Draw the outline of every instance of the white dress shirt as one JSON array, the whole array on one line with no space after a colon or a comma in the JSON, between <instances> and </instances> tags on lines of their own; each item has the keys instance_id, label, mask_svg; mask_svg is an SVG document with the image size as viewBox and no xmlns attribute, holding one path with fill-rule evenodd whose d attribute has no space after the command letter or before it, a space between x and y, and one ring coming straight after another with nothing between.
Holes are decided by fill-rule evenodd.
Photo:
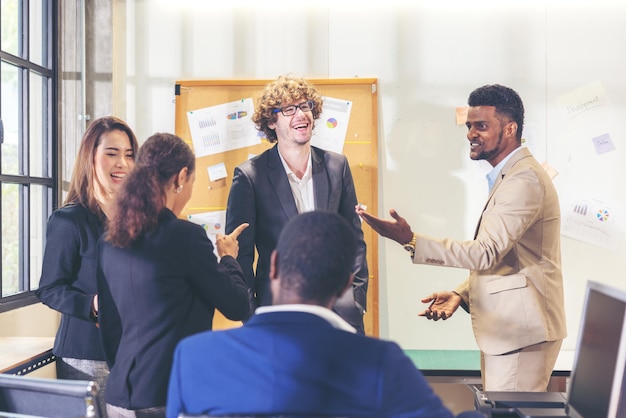
<instances>
[{"instance_id":1,"label":"white dress shirt","mask_svg":"<svg viewBox=\"0 0 626 418\"><path fill-rule=\"evenodd\" d=\"M309 153L307 168L301 180L293 172L283 158L279 150L279 155L284 168L287 175L296 204L299 213L311 211L315 210L314 193L312 175L312 169L311 154Z\"/></svg>"},{"instance_id":2,"label":"white dress shirt","mask_svg":"<svg viewBox=\"0 0 626 418\"><path fill-rule=\"evenodd\" d=\"M356 333L356 329L349 324L337 314L331 310L322 306L317 305L299 304L283 304L279 305L259 306L255 311L256 315L272 312L304 312L316 315L324 319L331 324L334 328L353 333Z\"/></svg>"}]
</instances>

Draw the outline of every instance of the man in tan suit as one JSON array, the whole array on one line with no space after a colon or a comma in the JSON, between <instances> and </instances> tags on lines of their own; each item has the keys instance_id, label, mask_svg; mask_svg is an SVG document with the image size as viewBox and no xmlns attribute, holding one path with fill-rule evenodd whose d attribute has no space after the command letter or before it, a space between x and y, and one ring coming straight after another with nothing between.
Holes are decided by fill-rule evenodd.
<instances>
[{"instance_id":1,"label":"man in tan suit","mask_svg":"<svg viewBox=\"0 0 626 418\"><path fill-rule=\"evenodd\" d=\"M476 89L468 99L469 109L466 123L471 159L488 161L494 169L487 175L490 193L473 240L463 241L430 238L413 232L409 224L394 210L389 211L394 220L384 220L369 214L357 206L356 211L376 232L401 244L410 252L413 263L470 269L470 277L453 291L437 292L421 300L431 305L420 315L432 320L449 319L460 305L471 315L474 334L481 353L481 369L484 391L546 391L566 331L560 247L560 209L557 194L549 176L527 149L521 145L524 110L520 96L510 88L498 85L488 85Z\"/></svg>"}]
</instances>

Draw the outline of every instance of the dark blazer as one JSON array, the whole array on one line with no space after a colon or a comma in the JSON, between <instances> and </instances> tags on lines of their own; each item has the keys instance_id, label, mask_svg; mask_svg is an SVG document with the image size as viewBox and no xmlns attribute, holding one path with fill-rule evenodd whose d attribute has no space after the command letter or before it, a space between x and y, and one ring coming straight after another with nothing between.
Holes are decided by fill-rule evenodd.
<instances>
[{"instance_id":1,"label":"dark blazer","mask_svg":"<svg viewBox=\"0 0 626 418\"><path fill-rule=\"evenodd\" d=\"M286 223L298 213L287 175L280 159L277 145L258 156L243 163L235 168L233 180L228 199L226 218L226 232L230 233L240 224L246 222L251 225L239 235L239 261L249 286L256 291L257 304L261 306L271 304L271 295L269 283L269 268L271 252L275 249L279 235ZM368 269L366 259L366 247L359 217L355 212L357 201L354 184L347 158L343 155L311 147L313 180L316 210L329 211L339 213L352 225L359 240L358 254L354 264L355 277L353 285L353 292L346 292L334 307L335 311L360 332L363 332L363 313L366 306L366 297L368 278ZM253 271L255 247L258 253L256 272Z\"/></svg>"},{"instance_id":2,"label":"dark blazer","mask_svg":"<svg viewBox=\"0 0 626 418\"><path fill-rule=\"evenodd\" d=\"M444 418L453 416L433 391L422 374L396 343L381 340L336 329L324 319L312 313L289 311L256 314L240 328L210 333L202 333L183 340L176 349L168 393L167 418L176 418L179 413L219 415L279 415L375 417L421 417Z\"/></svg>"},{"instance_id":3,"label":"dark blazer","mask_svg":"<svg viewBox=\"0 0 626 418\"><path fill-rule=\"evenodd\" d=\"M41 302L62 314L53 349L54 356L93 360L104 360L100 342L100 336L94 319L91 315L93 297L97 291L96 277L97 249L98 240L103 230L103 225L97 215L81 205L72 205L60 208L53 212L47 223L46 244L43 259L42 271L39 286L35 293Z\"/></svg>"},{"instance_id":4,"label":"dark blazer","mask_svg":"<svg viewBox=\"0 0 626 418\"><path fill-rule=\"evenodd\" d=\"M101 239L100 260L98 268L99 320L105 356L111 370L105 393L106 403L129 409L137 409L165 406L168 380L175 346L182 338L201 331L210 330L215 309L219 309L228 319L241 320L248 317L250 312L248 292L240 267L234 258L225 255L219 262L213 252L213 246L202 227L177 218L171 211L165 208L160 217L158 229L126 248L116 248Z\"/></svg>"}]
</instances>

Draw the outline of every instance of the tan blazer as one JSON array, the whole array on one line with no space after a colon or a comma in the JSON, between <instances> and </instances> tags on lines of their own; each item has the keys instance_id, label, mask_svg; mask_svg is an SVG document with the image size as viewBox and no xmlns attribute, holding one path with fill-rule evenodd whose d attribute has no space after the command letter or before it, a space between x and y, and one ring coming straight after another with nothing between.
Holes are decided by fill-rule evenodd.
<instances>
[{"instance_id":1,"label":"tan blazer","mask_svg":"<svg viewBox=\"0 0 626 418\"><path fill-rule=\"evenodd\" d=\"M560 208L556 191L549 177L527 148L520 148L506 163L493 187L477 227L474 239L469 241L441 240L418 235L413 263L428 264L470 269L469 278L454 290L463 298L463 308L471 314L474 335L481 351L493 355L502 354L538 343L563 339L566 335L560 244Z\"/></svg>"}]
</instances>

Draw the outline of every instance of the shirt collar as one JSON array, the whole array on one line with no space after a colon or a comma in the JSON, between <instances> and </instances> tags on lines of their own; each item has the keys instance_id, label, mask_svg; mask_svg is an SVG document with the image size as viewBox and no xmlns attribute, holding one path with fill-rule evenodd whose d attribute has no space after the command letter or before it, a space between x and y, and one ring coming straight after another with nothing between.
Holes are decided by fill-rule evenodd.
<instances>
[{"instance_id":1,"label":"shirt collar","mask_svg":"<svg viewBox=\"0 0 626 418\"><path fill-rule=\"evenodd\" d=\"M490 193L494 185L497 180L499 174L504 166L508 161L521 147L518 147L507 155L504 159L497 164L486 176L489 188Z\"/></svg>"},{"instance_id":2,"label":"shirt collar","mask_svg":"<svg viewBox=\"0 0 626 418\"><path fill-rule=\"evenodd\" d=\"M255 314L261 314L275 312L303 312L313 314L322 318L332 325L334 328L352 333L356 333L356 329L349 324L337 314L329 309L318 305L296 304L282 304L280 305L261 306L256 309Z\"/></svg>"},{"instance_id":3,"label":"shirt collar","mask_svg":"<svg viewBox=\"0 0 626 418\"><path fill-rule=\"evenodd\" d=\"M279 156L282 164L287 174L290 179L297 182L300 181L307 181L312 175L312 163L311 154L310 150L308 159L307 168L305 173L302 178L303 179L298 179L297 177L289 167L287 163L284 159L279 150L278 152Z\"/></svg>"}]
</instances>

